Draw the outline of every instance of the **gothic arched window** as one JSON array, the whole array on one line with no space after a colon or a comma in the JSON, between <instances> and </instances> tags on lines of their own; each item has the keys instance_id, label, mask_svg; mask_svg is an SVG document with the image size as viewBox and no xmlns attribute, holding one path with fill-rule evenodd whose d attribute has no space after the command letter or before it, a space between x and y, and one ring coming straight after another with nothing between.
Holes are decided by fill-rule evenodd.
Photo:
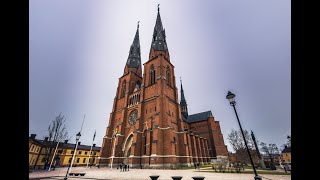
<instances>
[{"instance_id":1,"label":"gothic arched window","mask_svg":"<svg viewBox=\"0 0 320 180\"><path fill-rule=\"evenodd\" d=\"M171 80L170 69L168 65L166 69L166 75L167 83L170 87L171 85Z\"/></svg>"},{"instance_id":2,"label":"gothic arched window","mask_svg":"<svg viewBox=\"0 0 320 180\"><path fill-rule=\"evenodd\" d=\"M151 65L150 72L150 85L155 84L155 70L154 65Z\"/></svg>"},{"instance_id":3,"label":"gothic arched window","mask_svg":"<svg viewBox=\"0 0 320 180\"><path fill-rule=\"evenodd\" d=\"M122 84L121 94L120 98L123 98L125 96L126 88L126 81L124 80Z\"/></svg>"}]
</instances>

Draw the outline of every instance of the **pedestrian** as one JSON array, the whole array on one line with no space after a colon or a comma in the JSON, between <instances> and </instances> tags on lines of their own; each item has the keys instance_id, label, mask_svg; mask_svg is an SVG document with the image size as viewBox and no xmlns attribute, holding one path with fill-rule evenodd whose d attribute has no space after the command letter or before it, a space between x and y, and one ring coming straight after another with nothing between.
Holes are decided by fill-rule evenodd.
<instances>
[{"instance_id":1,"label":"pedestrian","mask_svg":"<svg viewBox=\"0 0 320 180\"><path fill-rule=\"evenodd\" d=\"M194 167L196 171L197 169L197 163L194 163Z\"/></svg>"},{"instance_id":2,"label":"pedestrian","mask_svg":"<svg viewBox=\"0 0 320 180\"><path fill-rule=\"evenodd\" d=\"M286 163L285 162L284 169L287 174L287 170L290 168L288 168L288 164Z\"/></svg>"},{"instance_id":3,"label":"pedestrian","mask_svg":"<svg viewBox=\"0 0 320 180\"><path fill-rule=\"evenodd\" d=\"M128 170L129 172L129 165L127 165Z\"/></svg>"},{"instance_id":4,"label":"pedestrian","mask_svg":"<svg viewBox=\"0 0 320 180\"><path fill-rule=\"evenodd\" d=\"M120 173L122 170L122 163L120 163Z\"/></svg>"},{"instance_id":5,"label":"pedestrian","mask_svg":"<svg viewBox=\"0 0 320 180\"><path fill-rule=\"evenodd\" d=\"M53 170L55 170L56 164L56 160L54 160L53 166Z\"/></svg>"}]
</instances>

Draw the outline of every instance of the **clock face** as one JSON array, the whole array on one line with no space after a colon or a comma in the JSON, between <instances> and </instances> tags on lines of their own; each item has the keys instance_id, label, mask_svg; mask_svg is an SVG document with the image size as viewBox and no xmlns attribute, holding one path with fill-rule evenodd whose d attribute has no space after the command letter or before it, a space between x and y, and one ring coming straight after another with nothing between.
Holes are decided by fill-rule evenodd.
<instances>
[{"instance_id":1,"label":"clock face","mask_svg":"<svg viewBox=\"0 0 320 180\"><path fill-rule=\"evenodd\" d=\"M137 110L133 110L130 114L129 118L129 122L131 125L135 125L138 115Z\"/></svg>"}]
</instances>

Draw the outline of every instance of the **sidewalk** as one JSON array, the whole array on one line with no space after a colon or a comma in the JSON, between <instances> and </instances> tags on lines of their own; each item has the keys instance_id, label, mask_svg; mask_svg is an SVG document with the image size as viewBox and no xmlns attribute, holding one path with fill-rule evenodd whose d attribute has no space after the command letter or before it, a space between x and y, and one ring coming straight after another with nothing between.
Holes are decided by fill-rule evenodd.
<instances>
[{"instance_id":1,"label":"sidewalk","mask_svg":"<svg viewBox=\"0 0 320 180\"><path fill-rule=\"evenodd\" d=\"M182 176L184 180L192 180L192 176L204 176L206 180L249 180L254 178L254 175L250 174L222 173L203 172L192 169L182 170L170 170L148 169L129 169L131 171L121 172L115 168L111 169L106 167L100 168L73 167L71 172L78 173L86 173L85 176L79 176L75 177L69 176L68 180L69 179L103 179L105 180L109 179L116 180L150 180L150 175L160 175L159 180L168 180L172 179L171 176ZM33 172L29 173L29 179L62 179L66 176L67 168L57 168L53 171L37 170ZM292 175L262 175L262 177L274 180L290 180Z\"/></svg>"}]
</instances>

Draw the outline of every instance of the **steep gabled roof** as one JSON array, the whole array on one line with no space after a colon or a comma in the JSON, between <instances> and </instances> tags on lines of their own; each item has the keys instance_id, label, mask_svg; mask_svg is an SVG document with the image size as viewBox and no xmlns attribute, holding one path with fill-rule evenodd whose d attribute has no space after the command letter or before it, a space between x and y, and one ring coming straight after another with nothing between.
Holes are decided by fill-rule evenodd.
<instances>
[{"instance_id":1,"label":"steep gabled roof","mask_svg":"<svg viewBox=\"0 0 320 180\"><path fill-rule=\"evenodd\" d=\"M284 147L286 148L282 150L282 153L291 153L291 147Z\"/></svg>"},{"instance_id":2,"label":"steep gabled roof","mask_svg":"<svg viewBox=\"0 0 320 180\"><path fill-rule=\"evenodd\" d=\"M193 114L188 116L187 121L188 123L192 123L201 121L206 120L211 116L212 116L212 114L211 109L210 111L200 112L202 113Z\"/></svg>"},{"instance_id":3,"label":"steep gabled roof","mask_svg":"<svg viewBox=\"0 0 320 180\"><path fill-rule=\"evenodd\" d=\"M29 140L31 140L36 144L40 146L44 146L46 145L39 140L32 138L29 137Z\"/></svg>"},{"instance_id":4,"label":"steep gabled roof","mask_svg":"<svg viewBox=\"0 0 320 180\"><path fill-rule=\"evenodd\" d=\"M70 143L66 143L62 142L64 143L59 143L59 148L62 148L71 149L75 148L75 144ZM82 144L78 145L77 150L90 150L91 146L92 145L88 146L90 145L80 145ZM49 146L52 141L36 140L39 142L44 145L45 145ZM101 147L99 147L95 146L97 147L92 147L92 150L100 150ZM57 142L53 142L52 146L55 147L57 144Z\"/></svg>"}]
</instances>

